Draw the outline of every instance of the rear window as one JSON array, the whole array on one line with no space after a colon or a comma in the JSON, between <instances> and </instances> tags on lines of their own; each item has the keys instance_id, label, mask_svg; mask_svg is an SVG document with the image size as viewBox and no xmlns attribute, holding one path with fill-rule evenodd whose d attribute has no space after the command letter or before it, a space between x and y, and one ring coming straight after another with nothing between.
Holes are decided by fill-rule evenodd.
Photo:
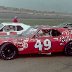
<instances>
[{"instance_id":1,"label":"rear window","mask_svg":"<svg viewBox=\"0 0 72 72\"><path fill-rule=\"evenodd\" d=\"M20 26L17 26L17 31L20 31L24 29Z\"/></svg>"}]
</instances>

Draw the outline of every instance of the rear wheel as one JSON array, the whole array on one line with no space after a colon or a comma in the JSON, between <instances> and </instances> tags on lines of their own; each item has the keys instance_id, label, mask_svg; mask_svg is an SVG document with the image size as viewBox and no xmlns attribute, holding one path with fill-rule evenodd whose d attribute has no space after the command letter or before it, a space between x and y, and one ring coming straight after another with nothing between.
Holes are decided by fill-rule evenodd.
<instances>
[{"instance_id":1,"label":"rear wheel","mask_svg":"<svg viewBox=\"0 0 72 72\"><path fill-rule=\"evenodd\" d=\"M6 43L2 45L0 49L0 55L2 59L9 60L13 59L17 56L17 52L16 48L13 44L9 43Z\"/></svg>"},{"instance_id":2,"label":"rear wheel","mask_svg":"<svg viewBox=\"0 0 72 72\"><path fill-rule=\"evenodd\" d=\"M71 41L65 46L65 50L64 50L66 55L71 56L72 56L72 41Z\"/></svg>"}]
</instances>

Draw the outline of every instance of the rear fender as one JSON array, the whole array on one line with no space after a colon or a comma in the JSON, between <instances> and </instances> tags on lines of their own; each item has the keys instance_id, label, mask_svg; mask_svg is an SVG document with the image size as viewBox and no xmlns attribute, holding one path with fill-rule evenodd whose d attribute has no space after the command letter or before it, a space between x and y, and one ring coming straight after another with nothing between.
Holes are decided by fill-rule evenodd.
<instances>
[{"instance_id":1,"label":"rear fender","mask_svg":"<svg viewBox=\"0 0 72 72\"><path fill-rule=\"evenodd\" d=\"M68 44L71 42L72 42L72 40L69 41L69 43L68 41L64 47L64 50L67 45Z\"/></svg>"}]
</instances>

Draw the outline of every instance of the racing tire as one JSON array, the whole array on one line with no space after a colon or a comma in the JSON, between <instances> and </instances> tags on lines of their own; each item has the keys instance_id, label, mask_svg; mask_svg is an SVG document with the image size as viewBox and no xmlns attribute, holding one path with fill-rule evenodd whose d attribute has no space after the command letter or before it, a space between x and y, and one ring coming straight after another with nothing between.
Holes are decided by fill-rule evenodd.
<instances>
[{"instance_id":1,"label":"racing tire","mask_svg":"<svg viewBox=\"0 0 72 72\"><path fill-rule=\"evenodd\" d=\"M17 56L18 52L16 49L16 48L13 44L9 43L4 43L0 48L0 57L5 60L9 60L13 59Z\"/></svg>"},{"instance_id":2,"label":"racing tire","mask_svg":"<svg viewBox=\"0 0 72 72\"><path fill-rule=\"evenodd\" d=\"M65 51L64 49L65 55L70 56L72 56L72 41L70 41L65 47Z\"/></svg>"}]
</instances>

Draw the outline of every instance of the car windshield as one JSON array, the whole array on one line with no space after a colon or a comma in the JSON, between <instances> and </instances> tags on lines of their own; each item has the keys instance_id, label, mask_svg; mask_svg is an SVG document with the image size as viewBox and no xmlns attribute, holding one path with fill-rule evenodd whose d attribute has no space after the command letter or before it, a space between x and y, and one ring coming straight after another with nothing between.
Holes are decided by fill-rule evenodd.
<instances>
[{"instance_id":1,"label":"car windshield","mask_svg":"<svg viewBox=\"0 0 72 72\"><path fill-rule=\"evenodd\" d=\"M66 26L66 23L62 23L57 26L62 27Z\"/></svg>"},{"instance_id":2,"label":"car windshield","mask_svg":"<svg viewBox=\"0 0 72 72\"><path fill-rule=\"evenodd\" d=\"M23 32L22 35L25 37L31 36L33 34L37 31L37 27L30 27L30 28Z\"/></svg>"},{"instance_id":3,"label":"car windshield","mask_svg":"<svg viewBox=\"0 0 72 72\"><path fill-rule=\"evenodd\" d=\"M63 23L58 26L60 27L72 27L72 23Z\"/></svg>"},{"instance_id":4,"label":"car windshield","mask_svg":"<svg viewBox=\"0 0 72 72\"><path fill-rule=\"evenodd\" d=\"M67 24L68 27L72 27L72 22L71 24Z\"/></svg>"},{"instance_id":5,"label":"car windshield","mask_svg":"<svg viewBox=\"0 0 72 72\"><path fill-rule=\"evenodd\" d=\"M0 24L0 29L2 29L3 25L4 24Z\"/></svg>"}]
</instances>

